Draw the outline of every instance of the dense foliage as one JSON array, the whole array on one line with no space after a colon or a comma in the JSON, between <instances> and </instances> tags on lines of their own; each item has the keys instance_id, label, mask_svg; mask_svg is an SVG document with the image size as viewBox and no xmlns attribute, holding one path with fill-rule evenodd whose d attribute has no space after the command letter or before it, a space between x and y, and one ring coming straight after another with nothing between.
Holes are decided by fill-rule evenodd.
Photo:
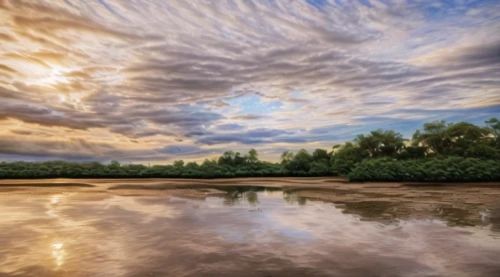
<instances>
[{"instance_id":1,"label":"dense foliage","mask_svg":"<svg viewBox=\"0 0 500 277\"><path fill-rule=\"evenodd\" d=\"M356 167L349 175L350 181L396 181L419 182L479 182L496 181L500 180L500 160L486 160L475 158L451 157L443 158L399 160L390 158L382 158L365 160Z\"/></svg>"},{"instance_id":2,"label":"dense foliage","mask_svg":"<svg viewBox=\"0 0 500 277\"><path fill-rule=\"evenodd\" d=\"M493 118L486 121L486 126L477 126L467 122L449 123L437 121L424 124L423 129L415 132L411 140L405 139L401 134L391 130L377 130L364 135L359 135L351 142L333 146L331 151L317 149L310 153L303 148L297 152L285 151L281 156L281 162L275 163L260 161L256 150L252 149L244 156L238 152L226 151L216 160L206 160L201 164L179 160L170 165L155 165L151 167L139 164L131 164L121 165L117 160L105 165L97 162L76 163L63 161L37 162L0 162L0 178L55 178L59 177L74 178L198 178L262 177L305 176L348 176L353 181L500 181L500 120Z\"/></svg>"},{"instance_id":3,"label":"dense foliage","mask_svg":"<svg viewBox=\"0 0 500 277\"><path fill-rule=\"evenodd\" d=\"M161 165L147 166L140 164L127 164L121 165L116 160L106 165L95 162L85 163L74 163L62 161L39 162L35 163L25 162L0 163L0 178L111 178L225 178L236 177L259 176L264 177L269 176L284 176L281 171L281 166L278 164L263 162L233 164L233 159L230 164L226 164L219 158L219 162L211 160L206 160L200 164L193 162L185 163L181 160L173 162L173 165ZM220 158L228 156L225 154Z\"/></svg>"}]
</instances>

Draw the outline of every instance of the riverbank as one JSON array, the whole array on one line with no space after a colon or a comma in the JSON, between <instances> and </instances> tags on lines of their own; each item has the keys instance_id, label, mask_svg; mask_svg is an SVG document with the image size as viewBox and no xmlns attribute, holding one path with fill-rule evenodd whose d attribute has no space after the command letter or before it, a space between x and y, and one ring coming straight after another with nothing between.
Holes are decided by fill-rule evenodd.
<instances>
[{"instance_id":1,"label":"riverbank","mask_svg":"<svg viewBox=\"0 0 500 277\"><path fill-rule=\"evenodd\" d=\"M49 179L6 179L0 180L0 188L31 187L58 187L93 188L116 189L116 186L130 186L160 188L173 188L189 186L228 186L260 186L281 188L286 187L327 188L340 188L345 187L350 189L357 188L380 188L384 187L395 188L407 186L418 186L422 187L445 186L494 187L500 187L500 182L466 182L462 183L450 182L350 182L347 178L339 177L251 177L249 178L231 178L209 179L191 179L169 178L124 178L120 179L116 178L104 179L67 179L63 178Z\"/></svg>"},{"instance_id":2,"label":"riverbank","mask_svg":"<svg viewBox=\"0 0 500 277\"><path fill-rule=\"evenodd\" d=\"M192 179L170 178L124 178L120 179L116 178L106 179L66 179L62 178L50 179L8 179L0 180L0 188L5 187L84 187L104 187L109 188L118 185L131 185L154 186L174 187L178 186L201 185L223 186L229 184L232 186L263 185L273 187L280 187L288 185L295 186L299 185L310 186L320 186L341 184L349 182L346 178L338 177L325 178L321 177L252 177L250 178L231 178L209 179Z\"/></svg>"}]
</instances>

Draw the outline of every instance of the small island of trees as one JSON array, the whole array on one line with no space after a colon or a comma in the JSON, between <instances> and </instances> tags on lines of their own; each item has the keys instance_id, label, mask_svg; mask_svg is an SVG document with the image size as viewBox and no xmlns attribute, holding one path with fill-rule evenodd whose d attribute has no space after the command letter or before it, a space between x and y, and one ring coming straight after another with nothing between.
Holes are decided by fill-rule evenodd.
<instances>
[{"instance_id":1,"label":"small island of trees","mask_svg":"<svg viewBox=\"0 0 500 277\"><path fill-rule=\"evenodd\" d=\"M281 161L273 163L259 160L258 152L253 148L246 154L226 150L216 161L207 159L200 164L194 162L174 161L172 165L159 165L147 166L140 164L121 164L117 161L111 161L108 165L97 162L75 162L59 161L37 162L0 162L0 179L57 178L221 178L244 177L271 177L346 176L351 181L397 181L420 182L477 182L500 181L500 122L496 117L485 121L486 126L478 126L467 122L449 123L438 121L426 123L421 130L417 130L411 139L405 139L400 133L390 130L378 130L358 136L351 142L333 146L331 150L317 149L310 153L305 148L297 152L285 151L281 156Z\"/></svg>"}]
</instances>

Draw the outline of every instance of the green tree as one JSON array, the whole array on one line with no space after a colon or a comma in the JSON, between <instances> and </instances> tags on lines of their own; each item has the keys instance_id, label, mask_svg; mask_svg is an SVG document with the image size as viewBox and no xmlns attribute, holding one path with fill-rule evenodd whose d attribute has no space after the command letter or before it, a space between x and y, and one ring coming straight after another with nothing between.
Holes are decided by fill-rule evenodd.
<instances>
[{"instance_id":1,"label":"green tree","mask_svg":"<svg viewBox=\"0 0 500 277\"><path fill-rule=\"evenodd\" d=\"M444 153L446 147L449 143L449 138L447 138L445 133L447 128L446 122L442 120L443 121L436 121L425 123L423 130L418 130L413 134L412 144L415 146L423 146L429 149L435 154L439 155Z\"/></svg>"},{"instance_id":2,"label":"green tree","mask_svg":"<svg viewBox=\"0 0 500 277\"><path fill-rule=\"evenodd\" d=\"M246 164L247 159L246 157L242 157L240 153L238 152L236 152L234 157L233 159L233 163L235 166L239 166L244 164L245 162Z\"/></svg>"},{"instance_id":3,"label":"green tree","mask_svg":"<svg viewBox=\"0 0 500 277\"><path fill-rule=\"evenodd\" d=\"M322 149L315 149L312 155L314 161L320 161L324 160L329 161L330 157L330 156L326 150Z\"/></svg>"},{"instance_id":4,"label":"green tree","mask_svg":"<svg viewBox=\"0 0 500 277\"><path fill-rule=\"evenodd\" d=\"M184 166L186 169L193 170L197 170L199 169L199 165L195 162L189 162Z\"/></svg>"},{"instance_id":5,"label":"green tree","mask_svg":"<svg viewBox=\"0 0 500 277\"><path fill-rule=\"evenodd\" d=\"M329 166L327 161L321 160L319 161L314 161L311 165L310 169L309 170L310 175L315 176L324 176L331 175L331 170Z\"/></svg>"},{"instance_id":6,"label":"green tree","mask_svg":"<svg viewBox=\"0 0 500 277\"><path fill-rule=\"evenodd\" d=\"M311 166L313 159L312 155L306 150L304 149L300 149L295 155L293 159L296 172L297 171L308 172Z\"/></svg>"},{"instance_id":7,"label":"green tree","mask_svg":"<svg viewBox=\"0 0 500 277\"><path fill-rule=\"evenodd\" d=\"M281 158L281 162L282 164L286 164L292 162L294 158L295 154L291 151L286 151L282 153Z\"/></svg>"},{"instance_id":8,"label":"green tree","mask_svg":"<svg viewBox=\"0 0 500 277\"><path fill-rule=\"evenodd\" d=\"M406 146L399 156L400 159L421 159L426 157L427 148L422 146Z\"/></svg>"},{"instance_id":9,"label":"green tree","mask_svg":"<svg viewBox=\"0 0 500 277\"><path fill-rule=\"evenodd\" d=\"M225 151L221 157L219 157L218 162L219 165L233 165L234 163L234 159L236 155L233 151Z\"/></svg>"},{"instance_id":10,"label":"green tree","mask_svg":"<svg viewBox=\"0 0 500 277\"><path fill-rule=\"evenodd\" d=\"M491 118L488 120L484 122L487 124L487 128L489 129L491 136L490 142L491 146L496 147L494 148L500 149L500 120L499 120L496 118Z\"/></svg>"},{"instance_id":11,"label":"green tree","mask_svg":"<svg viewBox=\"0 0 500 277\"><path fill-rule=\"evenodd\" d=\"M369 157L369 154L365 151L364 151L356 144L350 143L352 142L348 142L343 145L337 149L333 156L332 173L336 175L346 175L359 163L364 159Z\"/></svg>"},{"instance_id":12,"label":"green tree","mask_svg":"<svg viewBox=\"0 0 500 277\"><path fill-rule=\"evenodd\" d=\"M355 140L357 143L361 151L368 153L368 156L373 158L382 157L397 157L401 153L405 146L404 142L405 140L401 134L390 130L386 131L378 129L380 130L373 131L367 135L358 135Z\"/></svg>"},{"instance_id":13,"label":"green tree","mask_svg":"<svg viewBox=\"0 0 500 277\"><path fill-rule=\"evenodd\" d=\"M252 148L252 149L249 150L248 155L248 159L247 159L249 163L257 163L258 161L258 154L256 150Z\"/></svg>"},{"instance_id":14,"label":"green tree","mask_svg":"<svg viewBox=\"0 0 500 277\"><path fill-rule=\"evenodd\" d=\"M487 143L486 142L486 138L489 134L489 129L481 127L465 122L460 122L458 123L449 125L445 132L446 136L449 140L449 144L446 147L445 151L447 155L453 155L467 157L465 156L470 156L483 152L478 149L475 151L469 151L472 147Z\"/></svg>"},{"instance_id":15,"label":"green tree","mask_svg":"<svg viewBox=\"0 0 500 277\"><path fill-rule=\"evenodd\" d=\"M499 143L500 123L498 119L492 118L485 121L485 126L478 126L465 122L447 124L443 121L435 121L424 124L423 129L415 132L411 146L407 145L401 134L394 131L376 130L364 135L358 135L354 141L339 145L335 145L330 153L322 149L317 149L311 154L303 148L296 153L287 150L281 156L281 163L259 161L257 151L253 148L244 156L237 152L226 151L216 160L206 160L199 166L195 161L185 164L183 160L176 161L171 165L154 165L150 167L139 164L120 165L119 161L112 161L105 165L95 162L78 163L63 161L31 162L0 162L0 178L120 178L124 177L215 178L222 178L256 176L308 176L349 175L351 180L382 181L427 181L431 182L446 181L500 181L499 171L500 147Z\"/></svg>"},{"instance_id":16,"label":"green tree","mask_svg":"<svg viewBox=\"0 0 500 277\"><path fill-rule=\"evenodd\" d=\"M111 169L116 169L120 168L120 163L118 161L114 160L110 161L110 162L108 166Z\"/></svg>"},{"instance_id":17,"label":"green tree","mask_svg":"<svg viewBox=\"0 0 500 277\"><path fill-rule=\"evenodd\" d=\"M176 160L178 161L174 161L173 166L178 169L179 169L183 168L184 164L184 161L182 160Z\"/></svg>"}]
</instances>

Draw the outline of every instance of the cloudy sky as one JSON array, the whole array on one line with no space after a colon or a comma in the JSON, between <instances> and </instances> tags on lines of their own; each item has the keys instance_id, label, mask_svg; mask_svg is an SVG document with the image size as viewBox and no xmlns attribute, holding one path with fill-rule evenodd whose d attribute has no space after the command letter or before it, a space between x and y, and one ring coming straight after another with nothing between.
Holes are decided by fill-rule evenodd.
<instances>
[{"instance_id":1,"label":"cloudy sky","mask_svg":"<svg viewBox=\"0 0 500 277\"><path fill-rule=\"evenodd\" d=\"M355 135L380 128L397 130L408 137L425 122L438 119L479 123L493 116L500 116L500 0L198 0L48 0L44 1L0 0L0 160L46 160L55 159L166 163L174 159L194 160L218 155L225 150L246 151L255 147L263 159L276 159L283 150L330 148L333 144L353 139Z\"/></svg>"}]
</instances>

